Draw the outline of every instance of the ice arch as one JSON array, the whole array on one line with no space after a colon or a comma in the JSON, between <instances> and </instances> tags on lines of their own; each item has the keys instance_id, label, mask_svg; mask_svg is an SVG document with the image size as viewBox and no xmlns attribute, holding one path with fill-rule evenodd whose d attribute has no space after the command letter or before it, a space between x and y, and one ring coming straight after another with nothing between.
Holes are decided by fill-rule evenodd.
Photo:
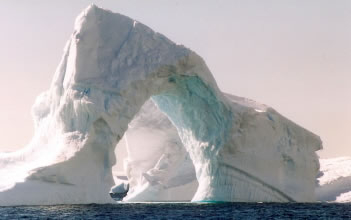
<instances>
[{"instance_id":1,"label":"ice arch","mask_svg":"<svg viewBox=\"0 0 351 220\"><path fill-rule=\"evenodd\" d=\"M315 177L318 170L318 160L314 152L322 147L319 138L281 116L271 108L248 101L225 97L218 88L215 81L203 60L195 53L184 47L173 43L162 35L154 32L146 26L120 14L115 14L92 5L82 12L75 22L75 30L66 47L64 55L55 75L50 90L39 97L33 109L36 125L35 137L24 151L15 155L3 155L2 166L9 170L21 163L26 164L24 169L15 177L24 179L22 183L18 182L0 193L0 204L39 204L111 202L108 192L113 183L111 168L115 162L114 148L125 132L129 123L147 99L151 97L161 110L166 113L177 129L181 139L194 164L199 185L193 201L314 201L314 191Z\"/></svg>"}]
</instances>

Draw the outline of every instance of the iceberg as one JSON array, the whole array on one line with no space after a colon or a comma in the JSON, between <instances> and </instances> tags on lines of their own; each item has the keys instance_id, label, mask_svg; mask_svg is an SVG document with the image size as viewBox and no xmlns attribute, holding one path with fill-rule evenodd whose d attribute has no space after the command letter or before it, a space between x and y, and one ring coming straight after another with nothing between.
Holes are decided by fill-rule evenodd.
<instances>
[{"instance_id":1,"label":"iceberg","mask_svg":"<svg viewBox=\"0 0 351 220\"><path fill-rule=\"evenodd\" d=\"M0 154L0 205L31 205L109 203L114 202L109 194L114 183L112 168L116 161L115 148L128 129L128 125L135 117L144 104L149 100L167 117L173 128L163 127L163 123L147 123L146 119L135 123L156 126L156 130L168 133L161 142L166 143L159 153L155 149L132 145L133 130L126 136L131 145L126 165L130 188L125 201L155 201L168 198L163 193L191 182L194 175L199 185L190 201L279 202L312 202L316 200L315 193L316 176L319 172L319 162L316 152L322 148L320 138L281 115L272 108L247 99L225 94L219 89L213 76L201 57L186 47L174 43L161 34L155 32L141 23L125 16L91 5L77 17L72 35L66 45L62 59L55 73L50 89L39 96L32 109L36 132L30 143L21 151L9 154ZM143 156L150 161L143 165L133 162L142 160ZM122 186L115 189L120 193Z\"/></svg>"},{"instance_id":2,"label":"iceberg","mask_svg":"<svg viewBox=\"0 0 351 220\"><path fill-rule=\"evenodd\" d=\"M111 188L110 195L114 200L118 201L122 201L123 199L127 194L129 190L129 183L120 183L120 184L116 186Z\"/></svg>"}]
</instances>

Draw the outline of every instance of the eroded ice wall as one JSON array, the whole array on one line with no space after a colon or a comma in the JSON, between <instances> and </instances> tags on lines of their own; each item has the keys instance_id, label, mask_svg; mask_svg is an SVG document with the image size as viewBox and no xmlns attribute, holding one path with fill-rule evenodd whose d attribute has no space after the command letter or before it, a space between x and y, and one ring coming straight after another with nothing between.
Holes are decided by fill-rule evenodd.
<instances>
[{"instance_id":1,"label":"eroded ice wall","mask_svg":"<svg viewBox=\"0 0 351 220\"><path fill-rule=\"evenodd\" d=\"M33 109L36 128L34 139L25 150L14 155L1 155L2 173L3 167L15 170L21 166L21 175L0 192L0 205L41 204L100 203L113 202L108 194L113 183L112 167L115 163L114 148L126 131L130 122L145 102L151 97L156 104L169 118L176 128L180 138L194 165L199 186L192 201L314 201L314 192L315 180L319 167L315 151L321 149L321 143L318 137L285 118L272 109L237 97L227 97L219 90L211 73L202 59L197 54L182 46L174 44L163 35L156 33L146 26L125 16L107 11L92 5L82 12L76 20L73 34L67 44L63 58L55 74L50 90L39 97Z\"/></svg>"}]
</instances>

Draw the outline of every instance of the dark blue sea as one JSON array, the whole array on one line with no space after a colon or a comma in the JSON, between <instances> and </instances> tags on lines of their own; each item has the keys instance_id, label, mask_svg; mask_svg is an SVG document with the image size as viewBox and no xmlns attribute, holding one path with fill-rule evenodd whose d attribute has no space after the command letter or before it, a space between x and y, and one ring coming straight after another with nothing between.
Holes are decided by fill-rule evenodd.
<instances>
[{"instance_id":1,"label":"dark blue sea","mask_svg":"<svg viewBox=\"0 0 351 220\"><path fill-rule=\"evenodd\" d=\"M275 203L185 203L128 203L122 204L118 204L100 205L96 204L84 205L67 205L45 206L29 206L7 207L0 207L0 219L95 219L140 219L144 220L149 219L155 220L160 219L351 219L351 204L340 204L316 203L312 204L294 203L287 203L283 204Z\"/></svg>"}]
</instances>

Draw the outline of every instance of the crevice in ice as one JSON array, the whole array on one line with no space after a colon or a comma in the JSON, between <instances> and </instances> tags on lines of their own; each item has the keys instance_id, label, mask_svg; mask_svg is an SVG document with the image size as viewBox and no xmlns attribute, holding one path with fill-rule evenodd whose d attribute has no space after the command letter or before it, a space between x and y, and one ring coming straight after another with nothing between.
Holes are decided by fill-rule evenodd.
<instances>
[{"instance_id":1,"label":"crevice in ice","mask_svg":"<svg viewBox=\"0 0 351 220\"><path fill-rule=\"evenodd\" d=\"M221 162L219 162L220 164L237 173L236 175L240 175L244 176L243 180L245 180L244 182L250 185L258 191L259 189L263 190L265 194L271 196L272 200L272 201L276 201L287 202L285 201L291 202L295 202L295 200L286 194L282 192L278 189L266 183L260 179L248 173L233 166L226 164L221 164ZM255 201L257 197L256 195L252 195L251 199L252 198L256 198L251 201ZM237 176L236 179L240 179Z\"/></svg>"}]
</instances>

